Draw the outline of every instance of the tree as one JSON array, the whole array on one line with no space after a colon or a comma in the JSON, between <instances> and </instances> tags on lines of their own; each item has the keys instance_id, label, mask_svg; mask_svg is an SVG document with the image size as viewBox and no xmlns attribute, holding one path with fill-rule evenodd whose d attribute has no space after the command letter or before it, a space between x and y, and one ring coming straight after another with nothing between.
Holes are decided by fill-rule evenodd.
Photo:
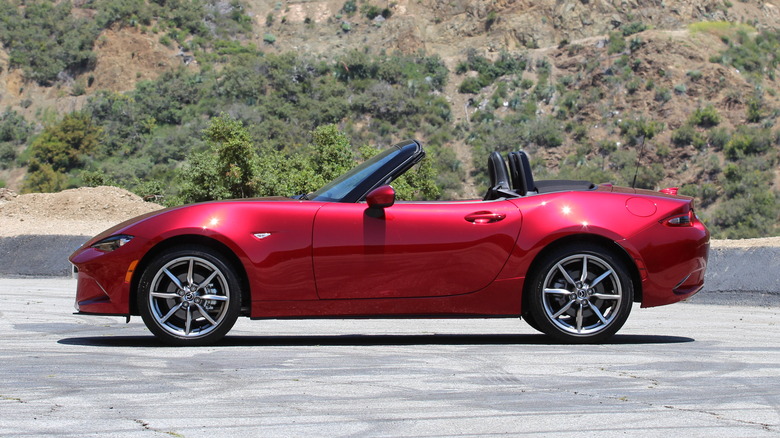
<instances>
[{"instance_id":1,"label":"tree","mask_svg":"<svg viewBox=\"0 0 780 438\"><path fill-rule=\"evenodd\" d=\"M181 201L187 203L221 199L250 197L256 195L255 181L258 158L246 129L242 123L225 114L221 115L213 119L204 132L204 137L211 146L210 150L193 156L180 174L182 185L180 196Z\"/></svg>"},{"instance_id":2,"label":"tree","mask_svg":"<svg viewBox=\"0 0 780 438\"><path fill-rule=\"evenodd\" d=\"M254 183L257 155L255 151L248 132L241 122L236 120L225 114L221 114L220 116L212 120L211 125L205 130L205 137L207 141L217 153L217 158L216 162L218 179L231 198L243 198L255 195Z\"/></svg>"},{"instance_id":3,"label":"tree","mask_svg":"<svg viewBox=\"0 0 780 438\"><path fill-rule=\"evenodd\" d=\"M24 190L28 192L37 191L53 191L65 188L65 174L83 165L87 157L95 151L101 140L102 134L102 128L93 124L90 116L82 112L75 112L66 115L60 123L45 128L41 135L34 140L31 146L31 157L29 161L28 177L24 185Z\"/></svg>"},{"instance_id":4,"label":"tree","mask_svg":"<svg viewBox=\"0 0 780 438\"><path fill-rule=\"evenodd\" d=\"M355 165L355 161L349 140L345 134L339 131L337 125L329 124L318 127L312 132L313 140L313 149L315 153L312 159L313 168L322 178L326 182L330 181L344 173Z\"/></svg>"}]
</instances>

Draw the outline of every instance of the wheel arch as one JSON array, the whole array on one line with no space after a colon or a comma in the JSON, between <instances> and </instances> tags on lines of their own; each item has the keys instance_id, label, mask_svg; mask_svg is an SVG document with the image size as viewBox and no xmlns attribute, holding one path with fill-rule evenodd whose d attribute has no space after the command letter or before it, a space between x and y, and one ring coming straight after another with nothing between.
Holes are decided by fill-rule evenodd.
<instances>
[{"instance_id":1,"label":"wheel arch","mask_svg":"<svg viewBox=\"0 0 780 438\"><path fill-rule=\"evenodd\" d=\"M132 278L130 290L130 314L135 315L139 315L139 310L137 304L138 285L145 269L159 254L169 249L184 245L200 245L216 251L235 269L240 281L242 294L241 303L242 311L240 315L249 314L242 309L249 309L251 298L250 284L246 270L244 265L232 250L228 246L216 239L200 235L191 235L187 234L172 237L159 242L146 252L135 268L135 273Z\"/></svg>"},{"instance_id":2,"label":"wheel arch","mask_svg":"<svg viewBox=\"0 0 780 438\"><path fill-rule=\"evenodd\" d=\"M529 267L527 272L535 272L541 262L547 254L567 245L577 243L591 243L605 248L614 252L628 266L630 275L634 290L634 302L642 302L642 284L640 274L635 262L625 249L614 241L603 236L592 234L572 234L560 238L550 243L537 253ZM529 281L524 282L521 306L521 311L524 315L529 308L528 301L531 294L527 292L530 286ZM528 275L526 275L526 280L528 279Z\"/></svg>"}]
</instances>

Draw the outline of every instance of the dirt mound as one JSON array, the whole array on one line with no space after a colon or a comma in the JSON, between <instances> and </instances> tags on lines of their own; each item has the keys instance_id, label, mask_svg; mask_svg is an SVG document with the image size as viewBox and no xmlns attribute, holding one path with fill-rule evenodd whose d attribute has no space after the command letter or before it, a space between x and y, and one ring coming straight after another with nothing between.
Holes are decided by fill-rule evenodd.
<instances>
[{"instance_id":1,"label":"dirt mound","mask_svg":"<svg viewBox=\"0 0 780 438\"><path fill-rule=\"evenodd\" d=\"M103 186L94 188L82 188L67 190L57 193L36 193L17 196L9 191L4 192L0 200L0 236L13 236L31 234L93 235L115 224L130 218L163 208L160 205L143 201L139 196L120 188Z\"/></svg>"}]
</instances>

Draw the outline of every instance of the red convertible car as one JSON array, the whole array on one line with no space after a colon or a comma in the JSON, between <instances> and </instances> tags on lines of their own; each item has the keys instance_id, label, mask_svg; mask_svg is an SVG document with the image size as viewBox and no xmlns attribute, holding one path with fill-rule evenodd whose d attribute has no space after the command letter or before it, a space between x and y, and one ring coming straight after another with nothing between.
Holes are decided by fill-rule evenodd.
<instances>
[{"instance_id":1,"label":"red convertible car","mask_svg":"<svg viewBox=\"0 0 780 438\"><path fill-rule=\"evenodd\" d=\"M709 232L695 215L693 198L581 181L534 181L526 153L511 152L507 162L495 151L489 159L490 186L483 200L397 202L391 182L425 156L421 145L414 140L394 145L313 193L291 199L280 197L209 202L166 209L132 219L95 236L69 258L78 270L76 309L81 314L141 316L149 330L166 343L177 345L210 345L225 336L240 315L252 318L385 317L519 317L557 341L573 343L600 342L613 335L624 324L635 301L646 307L665 305L688 298L702 288L709 249Z\"/></svg>"}]
</instances>

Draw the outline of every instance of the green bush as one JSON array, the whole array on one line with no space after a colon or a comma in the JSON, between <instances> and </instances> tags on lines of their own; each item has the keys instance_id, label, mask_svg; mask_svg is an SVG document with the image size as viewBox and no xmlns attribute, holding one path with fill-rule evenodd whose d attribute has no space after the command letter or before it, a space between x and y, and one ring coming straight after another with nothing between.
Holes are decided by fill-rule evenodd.
<instances>
[{"instance_id":1,"label":"green bush","mask_svg":"<svg viewBox=\"0 0 780 438\"><path fill-rule=\"evenodd\" d=\"M654 97L655 102L663 103L667 102L671 99L671 95L670 91L666 88L657 88Z\"/></svg>"},{"instance_id":2,"label":"green bush","mask_svg":"<svg viewBox=\"0 0 780 438\"><path fill-rule=\"evenodd\" d=\"M5 169L9 168L17 156L16 149L13 144L6 142L0 142L0 169Z\"/></svg>"},{"instance_id":3,"label":"green bush","mask_svg":"<svg viewBox=\"0 0 780 438\"><path fill-rule=\"evenodd\" d=\"M551 118L542 118L534 121L529 125L528 138L530 141L542 147L555 147L559 146L563 143L564 137L563 133L560 127L560 123Z\"/></svg>"},{"instance_id":4,"label":"green bush","mask_svg":"<svg viewBox=\"0 0 780 438\"><path fill-rule=\"evenodd\" d=\"M116 185L116 182L109 176L105 173L101 171L84 171L80 173L80 177L84 185L88 187L109 186Z\"/></svg>"},{"instance_id":5,"label":"green bush","mask_svg":"<svg viewBox=\"0 0 780 438\"><path fill-rule=\"evenodd\" d=\"M673 132L671 138L673 144L678 147L684 147L690 145L700 146L703 141L705 141L703 136L690 124L685 124Z\"/></svg>"},{"instance_id":6,"label":"green bush","mask_svg":"<svg viewBox=\"0 0 780 438\"><path fill-rule=\"evenodd\" d=\"M760 78L766 74L773 75L780 62L776 55L780 49L780 30L774 29L763 30L754 36L750 30L741 29L736 32L736 38L732 38L727 49L721 53L716 61L731 65L746 74Z\"/></svg>"},{"instance_id":7,"label":"green bush","mask_svg":"<svg viewBox=\"0 0 780 438\"><path fill-rule=\"evenodd\" d=\"M615 54L623 52L626 48L626 43L622 33L620 32L612 32L609 36L607 51L608 51L608 54Z\"/></svg>"},{"instance_id":8,"label":"green bush","mask_svg":"<svg viewBox=\"0 0 780 438\"><path fill-rule=\"evenodd\" d=\"M717 150L723 149L730 139L731 135L729 131L725 128L716 128L708 131L708 143Z\"/></svg>"},{"instance_id":9,"label":"green bush","mask_svg":"<svg viewBox=\"0 0 780 438\"><path fill-rule=\"evenodd\" d=\"M703 76L700 70L691 70L686 73L689 78L694 82L698 82L702 77Z\"/></svg>"},{"instance_id":10,"label":"green bush","mask_svg":"<svg viewBox=\"0 0 780 438\"><path fill-rule=\"evenodd\" d=\"M763 116L762 113L762 103L761 99L755 97L748 100L747 105L747 121L753 123L760 122Z\"/></svg>"},{"instance_id":11,"label":"green bush","mask_svg":"<svg viewBox=\"0 0 780 438\"><path fill-rule=\"evenodd\" d=\"M664 124L660 122L646 120L643 116L636 119L628 119L621 122L619 126L621 133L627 140L629 145L633 145L637 144L637 139L643 137L648 141L664 130Z\"/></svg>"},{"instance_id":12,"label":"green bush","mask_svg":"<svg viewBox=\"0 0 780 438\"><path fill-rule=\"evenodd\" d=\"M355 0L347 0L344 4L341 9L342 12L348 15L352 15L358 10L357 5Z\"/></svg>"},{"instance_id":13,"label":"green bush","mask_svg":"<svg viewBox=\"0 0 780 438\"><path fill-rule=\"evenodd\" d=\"M740 127L724 147L724 151L727 157L732 160L738 160L748 155L757 155L768 151L776 140L770 130L766 129L745 127Z\"/></svg>"},{"instance_id":14,"label":"green bush","mask_svg":"<svg viewBox=\"0 0 780 438\"><path fill-rule=\"evenodd\" d=\"M717 126L720 122L720 116L716 109L711 105L707 105L704 109L700 107L696 109L689 119L687 123L706 128Z\"/></svg>"},{"instance_id":15,"label":"green bush","mask_svg":"<svg viewBox=\"0 0 780 438\"><path fill-rule=\"evenodd\" d=\"M44 85L51 85L56 81L57 75L66 70L74 71L93 68L96 54L91 50L100 29L92 19L74 17L71 13L71 2L61 2L57 4L53 2L37 1L26 3L22 12L16 5L6 0L0 0L0 40L9 54L9 63L11 67L22 69L26 78Z\"/></svg>"},{"instance_id":16,"label":"green bush","mask_svg":"<svg viewBox=\"0 0 780 438\"><path fill-rule=\"evenodd\" d=\"M473 49L467 50L467 59L457 65L456 71L459 75L470 71L474 71L478 73L478 78L466 78L470 82L465 86L460 86L465 90L472 90L470 91L460 91L463 93L469 93L476 94L475 90L478 85L480 89L492 84L497 78L509 75L521 75L527 64L527 59L522 55L514 55L505 51L501 52L498 59L493 63L484 57L480 55Z\"/></svg>"},{"instance_id":17,"label":"green bush","mask_svg":"<svg viewBox=\"0 0 780 438\"><path fill-rule=\"evenodd\" d=\"M680 188L680 195L691 196L697 199L697 207L701 208L705 208L713 204L719 196L717 185L710 183L700 183L702 184L690 185L686 185Z\"/></svg>"},{"instance_id":18,"label":"green bush","mask_svg":"<svg viewBox=\"0 0 780 438\"><path fill-rule=\"evenodd\" d=\"M66 172L82 165L86 157L94 152L100 143L103 132L102 128L93 124L90 116L82 111L66 115L58 124L45 128L41 135L37 137L30 147L31 151L31 162L44 163L50 165L54 171Z\"/></svg>"},{"instance_id":19,"label":"green bush","mask_svg":"<svg viewBox=\"0 0 780 438\"><path fill-rule=\"evenodd\" d=\"M482 83L479 78L473 77L468 77L463 80L458 89L459 92L463 94L479 94L483 87Z\"/></svg>"},{"instance_id":20,"label":"green bush","mask_svg":"<svg viewBox=\"0 0 780 438\"><path fill-rule=\"evenodd\" d=\"M622 35L626 37L643 31L647 29L647 25L641 22L636 22L636 21L621 26L620 28Z\"/></svg>"}]
</instances>

